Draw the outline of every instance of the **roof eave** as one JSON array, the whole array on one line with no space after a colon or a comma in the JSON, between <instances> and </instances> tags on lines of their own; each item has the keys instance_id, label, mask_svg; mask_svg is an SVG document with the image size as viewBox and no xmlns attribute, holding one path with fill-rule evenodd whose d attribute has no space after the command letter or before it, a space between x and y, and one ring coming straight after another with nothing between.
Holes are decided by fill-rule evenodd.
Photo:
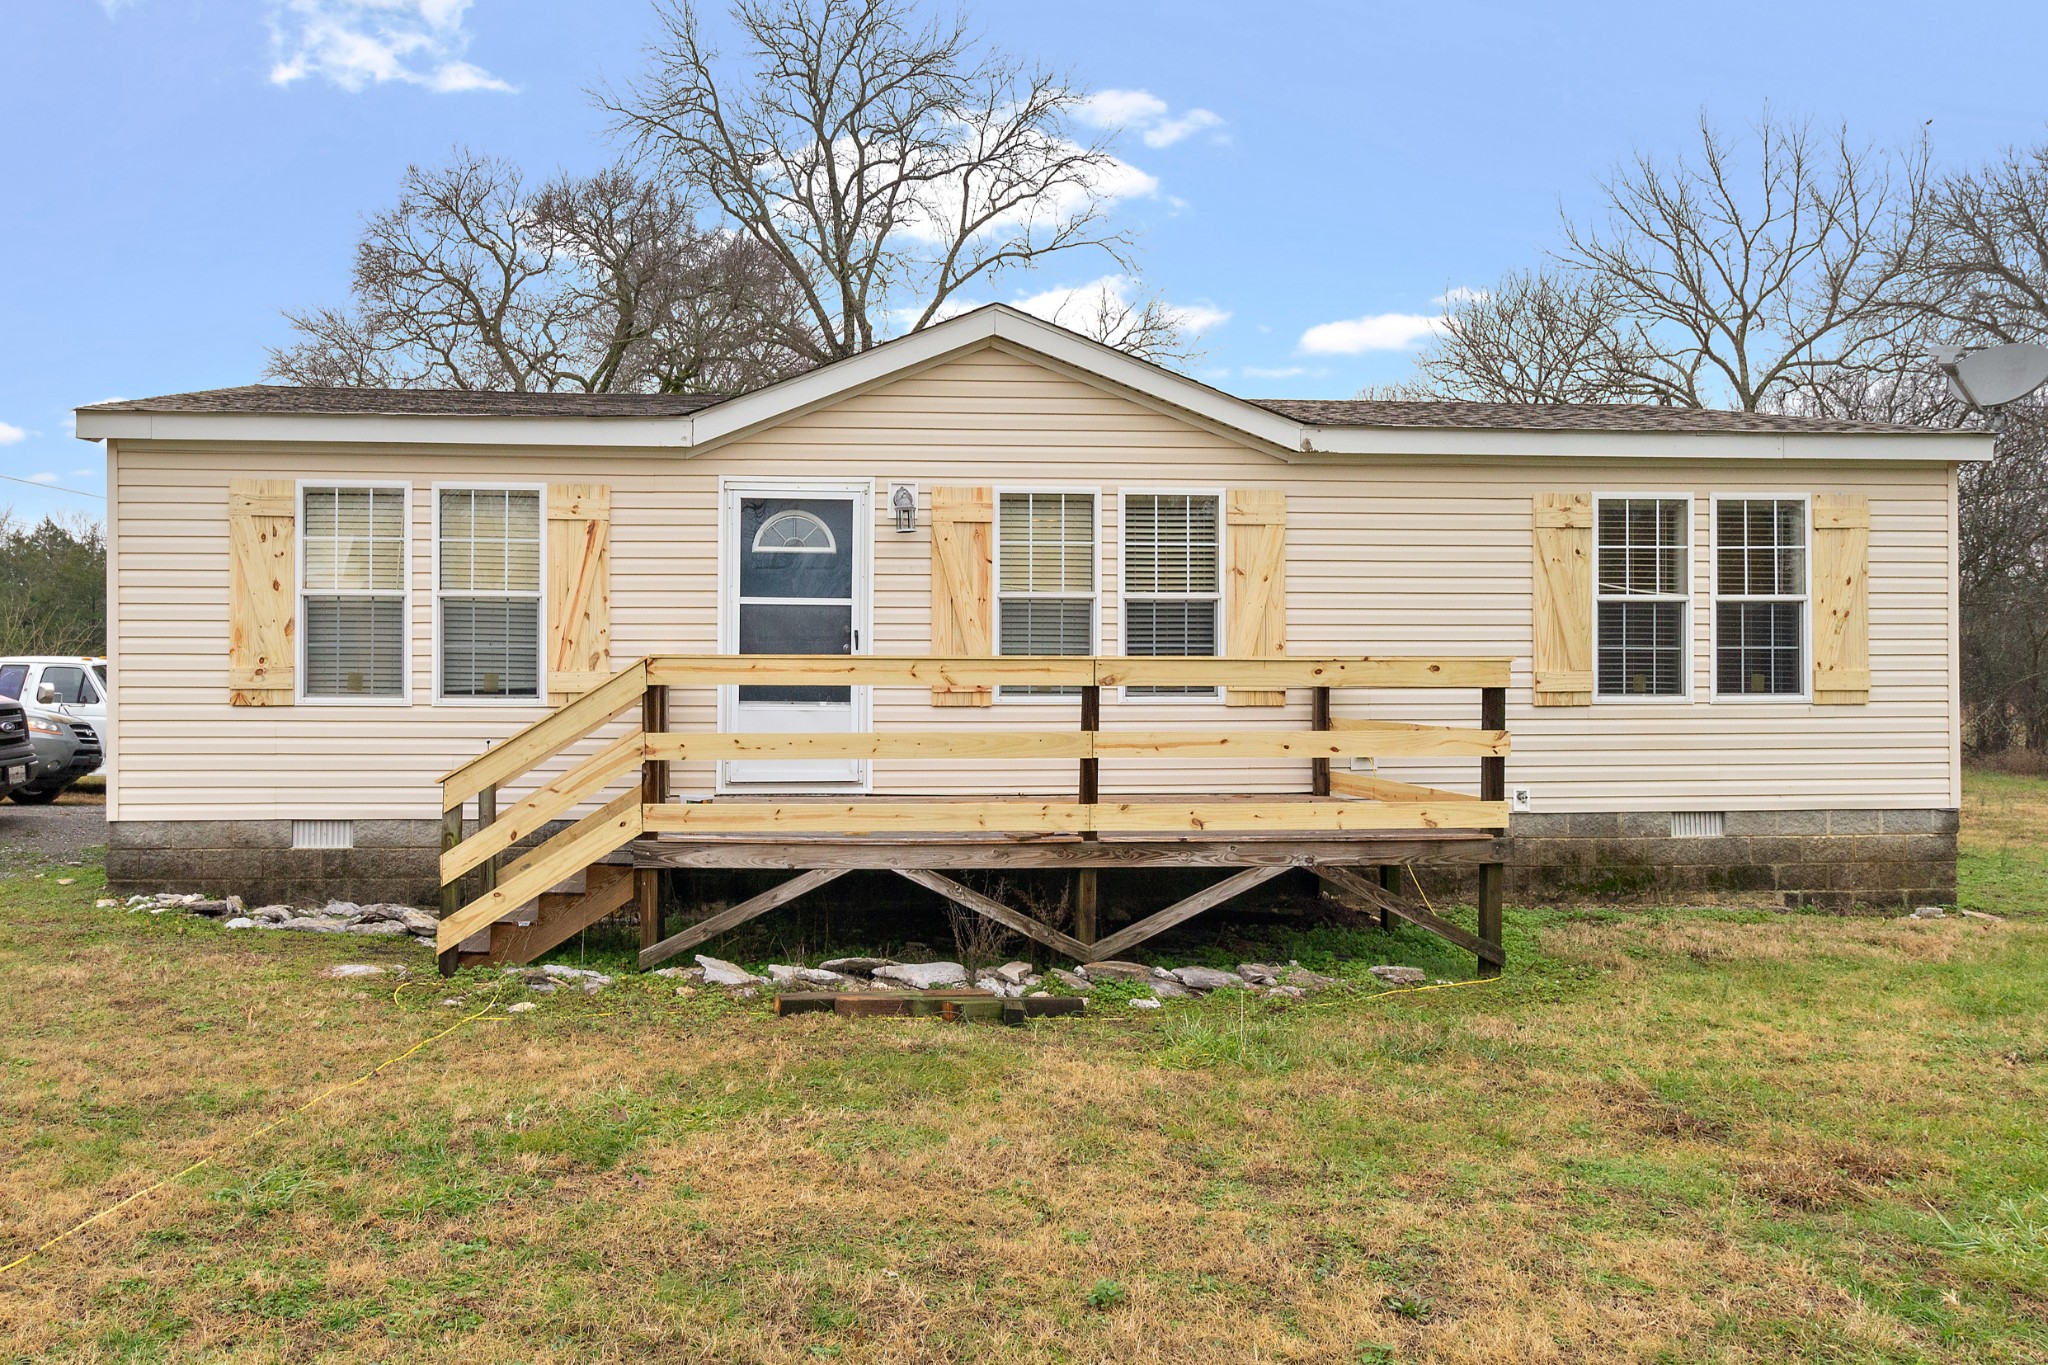
<instances>
[{"instance_id":1,"label":"roof eave","mask_svg":"<svg viewBox=\"0 0 2048 1365\"><path fill-rule=\"evenodd\" d=\"M1870 461L1977 462L1993 458L1993 436L1978 432L1729 432L1544 430L1458 427L1346 427L1315 425L1304 428L1304 457L1364 455L1513 456L1759 460L1849 459Z\"/></svg>"}]
</instances>

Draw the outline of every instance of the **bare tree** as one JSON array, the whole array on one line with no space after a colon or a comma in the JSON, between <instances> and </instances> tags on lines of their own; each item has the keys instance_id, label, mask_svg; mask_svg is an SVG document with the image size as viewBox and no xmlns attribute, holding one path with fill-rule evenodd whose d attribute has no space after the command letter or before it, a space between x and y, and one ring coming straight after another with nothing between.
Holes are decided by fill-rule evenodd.
<instances>
[{"instance_id":1,"label":"bare tree","mask_svg":"<svg viewBox=\"0 0 2048 1365\"><path fill-rule=\"evenodd\" d=\"M1401 396L1526 403L1591 403L1624 401L1654 396L1634 375L1649 359L1633 347L1615 289L1600 278L1521 271L1508 273L1489 290L1454 292L1446 297L1442 328L1415 360L1415 377L1397 388Z\"/></svg>"},{"instance_id":2,"label":"bare tree","mask_svg":"<svg viewBox=\"0 0 2048 1365\"><path fill-rule=\"evenodd\" d=\"M1032 305L1032 310L1053 323L1153 363L1185 369L1199 362L1205 353L1197 343L1198 328L1190 322L1187 310L1166 302L1160 295L1134 292L1134 281L1121 277L1109 277L1069 292L1052 307L1042 311Z\"/></svg>"},{"instance_id":3,"label":"bare tree","mask_svg":"<svg viewBox=\"0 0 2048 1365\"><path fill-rule=\"evenodd\" d=\"M1942 176L1930 196L1924 253L1916 263L1916 287L1907 303L1935 335L1967 343L2037 341L2048 338L2048 144L2026 150L2008 150L2000 160L1976 170Z\"/></svg>"},{"instance_id":4,"label":"bare tree","mask_svg":"<svg viewBox=\"0 0 2048 1365\"><path fill-rule=\"evenodd\" d=\"M296 384L549 391L733 391L756 387L808 367L811 350L789 278L778 262L744 237L698 229L691 200L672 186L616 166L588 178L562 176L534 190L510 162L460 150L445 168L408 168L397 204L371 218L357 247L349 306L286 313L300 340L269 355L268 375Z\"/></svg>"},{"instance_id":5,"label":"bare tree","mask_svg":"<svg viewBox=\"0 0 2048 1365\"><path fill-rule=\"evenodd\" d=\"M747 71L729 70L705 43L694 0L656 0L661 29L645 76L624 92L597 92L621 133L680 180L703 187L730 219L796 278L820 363L866 350L895 330L916 330L945 316L962 292L1071 251L1100 251L1128 269L1128 238L1105 222L1115 178L1125 172L1101 138L1079 139L1070 117L1085 95L1062 77L980 45L960 20L921 22L908 0L735 0L730 13L746 47Z\"/></svg>"},{"instance_id":6,"label":"bare tree","mask_svg":"<svg viewBox=\"0 0 2048 1365\"><path fill-rule=\"evenodd\" d=\"M1565 222L1562 261L1613 294L1634 356L1626 377L1660 401L1685 406L1761 407L1775 391L1883 356L1912 323L1889 306L1914 268L1924 227L1928 183L1925 145L1888 158L1852 144L1845 130L1823 139L1806 123L1774 120L1767 109L1745 158L1702 117L1698 159L1682 157L1667 165L1640 154L1602 183L1608 210L1599 226Z\"/></svg>"}]
</instances>

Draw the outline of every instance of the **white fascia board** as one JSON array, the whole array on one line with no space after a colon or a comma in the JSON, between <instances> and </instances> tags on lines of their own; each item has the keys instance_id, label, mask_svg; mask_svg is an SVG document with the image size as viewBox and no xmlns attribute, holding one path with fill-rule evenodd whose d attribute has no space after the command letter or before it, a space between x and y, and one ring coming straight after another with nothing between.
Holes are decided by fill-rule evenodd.
<instances>
[{"instance_id":1,"label":"white fascia board","mask_svg":"<svg viewBox=\"0 0 2048 1365\"><path fill-rule=\"evenodd\" d=\"M227 442L525 446L619 448L685 448L689 443L689 418L582 417L293 414L211 414L78 411L76 435L86 441L114 438L172 441Z\"/></svg>"},{"instance_id":2,"label":"white fascia board","mask_svg":"<svg viewBox=\"0 0 2048 1365\"><path fill-rule=\"evenodd\" d=\"M1595 458L1780 461L1842 460L1857 461L1977 462L1992 459L1993 438L1988 432L1862 433L1720 433L1504 430L1468 428L1379 428L1316 426L1308 428L1304 452L1307 457L1369 455L1381 456Z\"/></svg>"}]
</instances>

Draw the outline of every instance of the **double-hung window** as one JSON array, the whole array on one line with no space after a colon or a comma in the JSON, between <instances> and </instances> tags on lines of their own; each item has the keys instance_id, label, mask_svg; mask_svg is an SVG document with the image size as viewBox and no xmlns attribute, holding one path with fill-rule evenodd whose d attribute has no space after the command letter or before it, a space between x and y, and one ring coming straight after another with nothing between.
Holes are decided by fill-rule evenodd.
<instances>
[{"instance_id":1,"label":"double-hung window","mask_svg":"<svg viewBox=\"0 0 2048 1365\"><path fill-rule=\"evenodd\" d=\"M1124 652L1131 656L1215 656L1219 653L1221 548L1219 496L1212 494L1131 493L1123 498L1122 530ZM1130 696L1215 696L1215 687L1129 687Z\"/></svg>"},{"instance_id":2,"label":"double-hung window","mask_svg":"<svg viewBox=\"0 0 2048 1365\"><path fill-rule=\"evenodd\" d=\"M300 693L307 699L403 698L406 694L407 638L407 491L404 487L376 486L308 486L303 489L300 522Z\"/></svg>"},{"instance_id":3,"label":"double-hung window","mask_svg":"<svg viewBox=\"0 0 2048 1365\"><path fill-rule=\"evenodd\" d=\"M1688 695L1689 503L1685 498L1600 497L1596 504L1596 691L1602 698L1681 697Z\"/></svg>"},{"instance_id":4,"label":"double-hung window","mask_svg":"<svg viewBox=\"0 0 2048 1365\"><path fill-rule=\"evenodd\" d=\"M1715 506L1715 690L1718 696L1804 696L1807 691L1807 504L1803 497L1717 499Z\"/></svg>"},{"instance_id":5,"label":"double-hung window","mask_svg":"<svg viewBox=\"0 0 2048 1365\"><path fill-rule=\"evenodd\" d=\"M997 520L997 653L1001 655L1089 655L1094 652L1097 609L1097 506L1094 492L1001 492ZM1000 695L1074 695L1075 687L1002 687Z\"/></svg>"},{"instance_id":6,"label":"double-hung window","mask_svg":"<svg viewBox=\"0 0 2048 1365\"><path fill-rule=\"evenodd\" d=\"M536 487L438 489L436 591L439 637L439 696L457 699L538 699L541 694L542 491Z\"/></svg>"}]
</instances>

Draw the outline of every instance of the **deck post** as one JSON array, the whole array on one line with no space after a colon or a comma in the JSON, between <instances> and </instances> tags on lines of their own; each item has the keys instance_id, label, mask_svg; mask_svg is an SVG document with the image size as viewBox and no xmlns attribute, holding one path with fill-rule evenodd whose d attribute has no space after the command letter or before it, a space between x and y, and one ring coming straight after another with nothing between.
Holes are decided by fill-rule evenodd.
<instances>
[{"instance_id":1,"label":"deck post","mask_svg":"<svg viewBox=\"0 0 2048 1365\"><path fill-rule=\"evenodd\" d=\"M1379 886L1390 894L1399 894L1401 887L1401 867L1397 865L1382 865L1379 869ZM1382 931L1390 932L1393 927L1393 915L1383 904L1379 911L1380 924Z\"/></svg>"},{"instance_id":2,"label":"deck post","mask_svg":"<svg viewBox=\"0 0 2048 1365\"><path fill-rule=\"evenodd\" d=\"M441 847L443 853L454 849L463 837L464 805L460 803L443 813ZM460 877L443 883L440 889L440 916L445 919L455 914L460 907ZM452 948L437 955L437 966L443 976L451 976L457 968L458 951Z\"/></svg>"},{"instance_id":3,"label":"deck post","mask_svg":"<svg viewBox=\"0 0 2048 1365\"><path fill-rule=\"evenodd\" d=\"M1481 864L1477 908L1479 937L1498 949L1502 945L1503 917L1504 864L1498 862ZM1497 802L1506 800L1504 755L1481 758L1480 799ZM1482 688L1480 725L1483 729L1502 730L1506 729L1506 688ZM1501 967L1481 959L1478 972L1482 976L1498 976Z\"/></svg>"},{"instance_id":4,"label":"deck post","mask_svg":"<svg viewBox=\"0 0 2048 1365\"><path fill-rule=\"evenodd\" d=\"M497 786L491 785L482 788L477 797L480 829L489 827L497 821ZM494 854L481 865L482 887L486 892L497 887L499 858Z\"/></svg>"},{"instance_id":5,"label":"deck post","mask_svg":"<svg viewBox=\"0 0 2048 1365\"><path fill-rule=\"evenodd\" d=\"M1098 935L1099 886L1097 870L1087 867L1076 873L1075 935L1081 943L1092 946ZM1078 799L1081 804L1091 805L1099 803L1099 759L1091 757L1079 760ZM1088 685L1081 688L1080 729L1086 733L1098 732L1100 727L1100 686ZM1097 836L1091 831L1083 835L1084 840L1093 840Z\"/></svg>"},{"instance_id":6,"label":"deck post","mask_svg":"<svg viewBox=\"0 0 2048 1365\"><path fill-rule=\"evenodd\" d=\"M643 952L663 941L663 876L660 868L639 867L635 872L635 895L640 927L640 945ZM668 728L668 687L656 683L647 687L642 697L640 725L643 734L665 733ZM670 769L666 760L647 759L642 766L642 801L644 805L665 805L669 799Z\"/></svg>"},{"instance_id":7,"label":"deck post","mask_svg":"<svg viewBox=\"0 0 2048 1365\"><path fill-rule=\"evenodd\" d=\"M1331 689L1325 685L1312 688L1312 729L1316 731L1328 731L1331 727ZM1328 797L1331 793L1331 766L1328 757L1318 757L1312 760L1311 787L1312 794L1318 797Z\"/></svg>"},{"instance_id":8,"label":"deck post","mask_svg":"<svg viewBox=\"0 0 2048 1365\"><path fill-rule=\"evenodd\" d=\"M1503 945L1503 899L1504 865L1497 862L1480 865L1477 914L1478 938L1498 950ZM1501 966L1481 956L1477 965L1478 976L1493 977L1501 974Z\"/></svg>"}]
</instances>

